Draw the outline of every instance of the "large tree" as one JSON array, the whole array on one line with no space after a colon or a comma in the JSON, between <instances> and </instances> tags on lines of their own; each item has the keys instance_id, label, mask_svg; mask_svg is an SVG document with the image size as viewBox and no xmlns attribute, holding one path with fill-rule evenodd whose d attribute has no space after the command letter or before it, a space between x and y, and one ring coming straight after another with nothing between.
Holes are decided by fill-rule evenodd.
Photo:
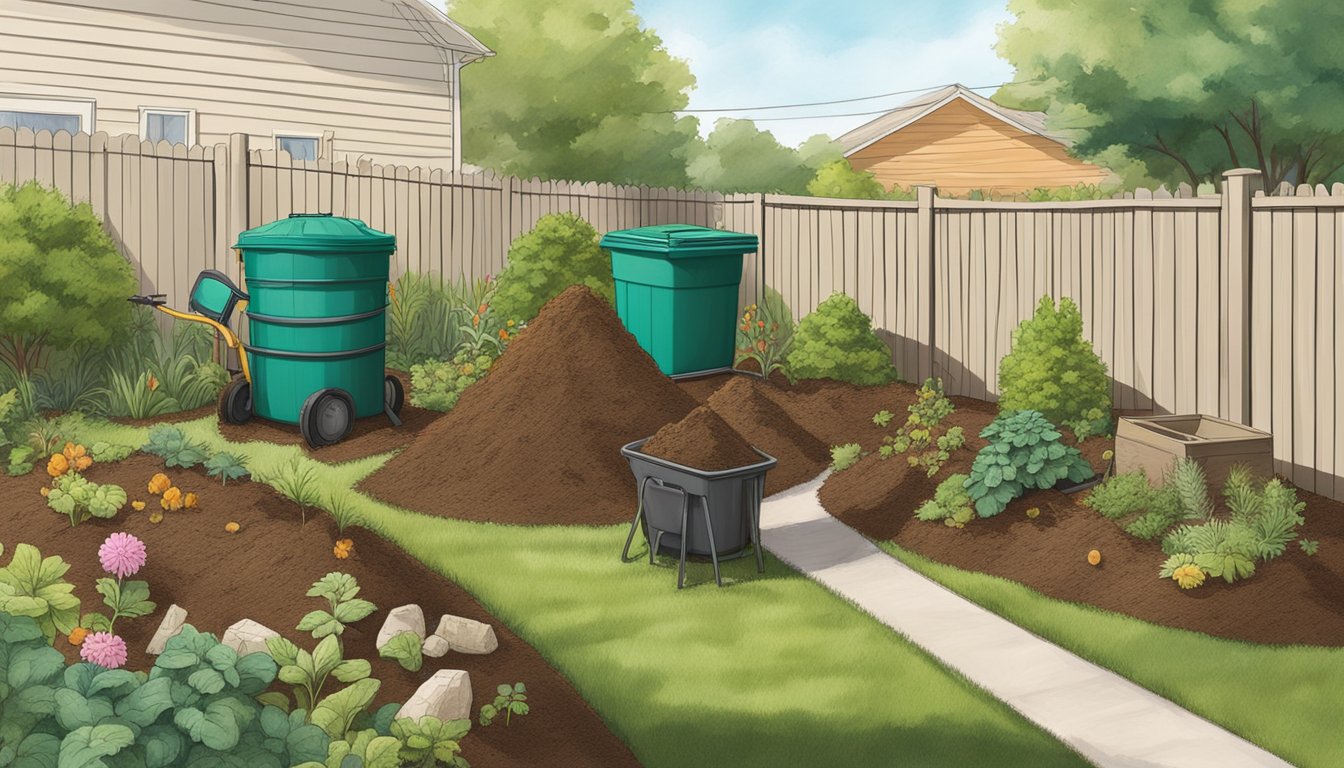
<instances>
[{"instance_id":1,"label":"large tree","mask_svg":"<svg viewBox=\"0 0 1344 768\"><path fill-rule=\"evenodd\" d=\"M821 165L841 157L840 146L824 135L813 136L798 149L782 146L770 132L759 130L751 120L724 118L717 121L714 128L702 146L693 153L688 169L691 183L697 187L722 192L769 192L801 195L807 193L807 186Z\"/></svg>"},{"instance_id":2,"label":"large tree","mask_svg":"<svg viewBox=\"0 0 1344 768\"><path fill-rule=\"evenodd\" d=\"M1016 84L1002 88L995 98L1008 105L1047 111L1049 125L1076 138L1074 151L1086 157L1120 149L1145 163L1153 176L1197 183L1213 180L1232 166L1260 168L1269 187L1284 181L1314 183L1337 179L1344 164L1344 50L1338 34L1344 26L1344 3L1309 0L1127 0L1123 2L1067 2L1063 0L1010 0L1009 9L1017 18L1001 28L997 51L1017 68Z\"/></svg>"},{"instance_id":3,"label":"large tree","mask_svg":"<svg viewBox=\"0 0 1344 768\"><path fill-rule=\"evenodd\" d=\"M643 28L630 0L451 0L448 13L499 55L466 68L463 73L463 154L466 161L509 174L557 179L678 186L687 184L687 161L697 142L698 121L676 115L672 111L685 108L694 79L685 61L671 57L656 34Z\"/></svg>"}]
</instances>

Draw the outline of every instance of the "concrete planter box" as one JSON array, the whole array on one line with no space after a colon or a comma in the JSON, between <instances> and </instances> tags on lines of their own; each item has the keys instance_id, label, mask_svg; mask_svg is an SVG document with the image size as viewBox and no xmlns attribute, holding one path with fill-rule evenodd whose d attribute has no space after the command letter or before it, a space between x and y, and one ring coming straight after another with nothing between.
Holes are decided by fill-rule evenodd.
<instances>
[{"instance_id":1,"label":"concrete planter box","mask_svg":"<svg viewBox=\"0 0 1344 768\"><path fill-rule=\"evenodd\" d=\"M1198 414L1121 418L1116 431L1115 444L1115 472L1122 473L1143 469L1152 485L1160 485L1164 477L1180 458L1189 458L1201 465L1209 481L1211 493L1216 494L1221 488L1230 469L1237 465L1246 465L1255 475L1267 478L1273 476L1273 442L1270 434L1240 424Z\"/></svg>"}]
</instances>

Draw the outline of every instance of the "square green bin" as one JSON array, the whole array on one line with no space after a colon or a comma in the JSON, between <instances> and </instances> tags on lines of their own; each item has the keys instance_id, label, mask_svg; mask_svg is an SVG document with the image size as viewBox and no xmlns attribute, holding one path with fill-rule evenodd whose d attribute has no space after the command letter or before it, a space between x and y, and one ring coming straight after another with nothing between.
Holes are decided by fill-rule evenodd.
<instances>
[{"instance_id":1,"label":"square green bin","mask_svg":"<svg viewBox=\"0 0 1344 768\"><path fill-rule=\"evenodd\" d=\"M611 251L617 313L624 324L667 376L684 376L726 369L732 367L743 256L758 249L757 236L690 225L677 224L652 226L609 232L600 240L600 246Z\"/></svg>"}]
</instances>

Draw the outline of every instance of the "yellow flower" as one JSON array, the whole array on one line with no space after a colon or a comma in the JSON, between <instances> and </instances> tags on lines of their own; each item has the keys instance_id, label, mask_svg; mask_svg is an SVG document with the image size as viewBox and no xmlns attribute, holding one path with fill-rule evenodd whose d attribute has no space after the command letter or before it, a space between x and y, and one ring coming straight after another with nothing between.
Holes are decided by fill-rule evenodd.
<instances>
[{"instance_id":1,"label":"yellow flower","mask_svg":"<svg viewBox=\"0 0 1344 768\"><path fill-rule=\"evenodd\" d=\"M79 456L75 461L74 469L78 472L82 472L92 465L93 461L91 457L87 456Z\"/></svg>"},{"instance_id":2,"label":"yellow flower","mask_svg":"<svg viewBox=\"0 0 1344 768\"><path fill-rule=\"evenodd\" d=\"M240 527L239 523L231 521L225 525L225 531L229 533L235 533L239 531Z\"/></svg>"},{"instance_id":3,"label":"yellow flower","mask_svg":"<svg viewBox=\"0 0 1344 768\"><path fill-rule=\"evenodd\" d=\"M498 333L500 339L507 341L509 337L507 329L500 329Z\"/></svg>"},{"instance_id":4,"label":"yellow flower","mask_svg":"<svg viewBox=\"0 0 1344 768\"><path fill-rule=\"evenodd\" d=\"M1172 577L1182 589L1190 589L1195 588L1203 584L1205 579L1205 573L1198 566L1191 564L1187 564L1174 569Z\"/></svg>"},{"instance_id":5,"label":"yellow flower","mask_svg":"<svg viewBox=\"0 0 1344 768\"><path fill-rule=\"evenodd\" d=\"M183 498L182 504L185 509L192 509L198 506L198 497L196 493L192 492L187 492Z\"/></svg>"},{"instance_id":6,"label":"yellow flower","mask_svg":"<svg viewBox=\"0 0 1344 768\"><path fill-rule=\"evenodd\" d=\"M83 627L76 627L71 630L67 637L68 642L72 645L77 646L81 645L89 633L87 629Z\"/></svg>"},{"instance_id":7,"label":"yellow flower","mask_svg":"<svg viewBox=\"0 0 1344 768\"><path fill-rule=\"evenodd\" d=\"M40 488L41 495L45 498L49 495L51 489L47 487Z\"/></svg>"},{"instance_id":8,"label":"yellow flower","mask_svg":"<svg viewBox=\"0 0 1344 768\"><path fill-rule=\"evenodd\" d=\"M54 478L62 476L69 470L70 466L66 457L60 453L56 453L51 456L47 466L47 471L50 476Z\"/></svg>"},{"instance_id":9,"label":"yellow flower","mask_svg":"<svg viewBox=\"0 0 1344 768\"><path fill-rule=\"evenodd\" d=\"M182 508L183 499L183 495L179 488L174 486L167 489L164 493L160 501L162 508L167 511L175 511Z\"/></svg>"},{"instance_id":10,"label":"yellow flower","mask_svg":"<svg viewBox=\"0 0 1344 768\"><path fill-rule=\"evenodd\" d=\"M149 521L153 524L157 524L162 521L164 516L162 511L153 511L149 517Z\"/></svg>"},{"instance_id":11,"label":"yellow flower","mask_svg":"<svg viewBox=\"0 0 1344 768\"><path fill-rule=\"evenodd\" d=\"M1114 452L1108 449L1102 453L1102 459L1108 462L1112 460L1114 456Z\"/></svg>"},{"instance_id":12,"label":"yellow flower","mask_svg":"<svg viewBox=\"0 0 1344 768\"><path fill-rule=\"evenodd\" d=\"M333 551L334 556L339 559L348 559L354 547L354 542L350 539L341 539L334 544Z\"/></svg>"},{"instance_id":13,"label":"yellow flower","mask_svg":"<svg viewBox=\"0 0 1344 768\"><path fill-rule=\"evenodd\" d=\"M161 495L171 487L171 482L167 476L163 473L157 473L152 478L147 486L149 493L156 495Z\"/></svg>"},{"instance_id":14,"label":"yellow flower","mask_svg":"<svg viewBox=\"0 0 1344 768\"><path fill-rule=\"evenodd\" d=\"M1093 549L1087 554L1087 562L1092 565L1095 566L1099 565L1101 561L1101 554L1099 550Z\"/></svg>"},{"instance_id":15,"label":"yellow flower","mask_svg":"<svg viewBox=\"0 0 1344 768\"><path fill-rule=\"evenodd\" d=\"M516 322L516 321L511 319L506 322L507 327L511 328L515 326Z\"/></svg>"},{"instance_id":16,"label":"yellow flower","mask_svg":"<svg viewBox=\"0 0 1344 768\"><path fill-rule=\"evenodd\" d=\"M1037 518L1040 514L1040 509L1037 507L1031 507L1026 510L1027 517L1032 519Z\"/></svg>"},{"instance_id":17,"label":"yellow flower","mask_svg":"<svg viewBox=\"0 0 1344 768\"><path fill-rule=\"evenodd\" d=\"M132 508L136 511L142 511L145 509L146 503L143 501L136 500L131 502Z\"/></svg>"}]
</instances>

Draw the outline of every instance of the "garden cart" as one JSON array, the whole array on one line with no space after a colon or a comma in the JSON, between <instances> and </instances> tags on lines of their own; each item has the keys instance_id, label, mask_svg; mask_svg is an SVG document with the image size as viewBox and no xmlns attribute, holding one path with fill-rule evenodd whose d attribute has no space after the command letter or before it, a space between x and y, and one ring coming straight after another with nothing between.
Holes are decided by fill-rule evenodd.
<instances>
[{"instance_id":1,"label":"garden cart","mask_svg":"<svg viewBox=\"0 0 1344 768\"><path fill-rule=\"evenodd\" d=\"M220 395L219 416L225 423L242 424L254 416L297 426L311 448L342 441L357 418L383 414L397 427L405 393L399 378L385 372L386 323L385 315L389 290L389 258L395 249L395 239L358 221L328 215L296 214L240 234L237 246L249 292L240 289L223 273L210 269L199 274L188 298L189 313L168 308L163 294L131 297L131 302L148 305L174 318L209 325L238 356L240 369ZM229 326L233 312L243 312L248 320L248 340L245 344Z\"/></svg>"}]
</instances>

